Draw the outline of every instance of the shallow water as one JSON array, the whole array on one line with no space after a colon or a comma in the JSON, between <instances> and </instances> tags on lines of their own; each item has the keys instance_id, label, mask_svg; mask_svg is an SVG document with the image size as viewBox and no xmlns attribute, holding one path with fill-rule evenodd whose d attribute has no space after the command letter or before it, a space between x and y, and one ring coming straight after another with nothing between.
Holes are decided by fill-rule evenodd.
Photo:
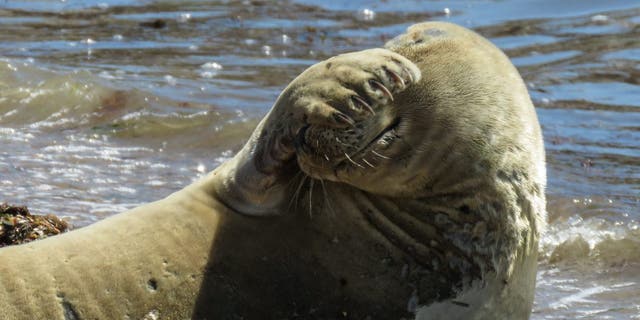
<instances>
[{"instance_id":1,"label":"shallow water","mask_svg":"<svg viewBox=\"0 0 640 320\"><path fill-rule=\"evenodd\" d=\"M539 278L533 319L640 319L640 2L636 1L387 1L329 1L307 0L282 2L260 1L58 1L0 1L0 201L27 205L36 213L57 213L79 227L138 205L161 198L181 188L230 157L240 146L286 84L309 65L338 53L379 46L412 23L428 20L452 21L475 29L501 47L513 60L528 85L542 124L546 141L549 181L548 192L549 230L542 241Z\"/></svg>"}]
</instances>

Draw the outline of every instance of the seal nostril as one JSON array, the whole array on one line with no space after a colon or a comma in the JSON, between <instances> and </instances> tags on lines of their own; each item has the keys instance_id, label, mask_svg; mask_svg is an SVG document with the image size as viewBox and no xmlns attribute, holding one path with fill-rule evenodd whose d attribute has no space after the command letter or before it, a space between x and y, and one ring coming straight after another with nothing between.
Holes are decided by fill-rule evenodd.
<instances>
[{"instance_id":1,"label":"seal nostril","mask_svg":"<svg viewBox=\"0 0 640 320\"><path fill-rule=\"evenodd\" d=\"M306 125L301 128L300 128L296 134L294 141L294 146L296 150L302 149L305 145L305 141L306 131L308 130L309 126L310 125Z\"/></svg>"}]
</instances>

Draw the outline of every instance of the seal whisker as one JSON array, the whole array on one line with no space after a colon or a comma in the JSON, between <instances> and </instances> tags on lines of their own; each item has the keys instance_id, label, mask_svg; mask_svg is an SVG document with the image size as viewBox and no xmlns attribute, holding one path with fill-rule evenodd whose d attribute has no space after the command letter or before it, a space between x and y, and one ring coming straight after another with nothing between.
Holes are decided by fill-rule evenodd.
<instances>
[{"instance_id":1,"label":"seal whisker","mask_svg":"<svg viewBox=\"0 0 640 320\"><path fill-rule=\"evenodd\" d=\"M294 184L298 182L301 177L304 173L303 171L299 170L289 182L288 181L287 188L291 187Z\"/></svg>"},{"instance_id":2,"label":"seal whisker","mask_svg":"<svg viewBox=\"0 0 640 320\"><path fill-rule=\"evenodd\" d=\"M372 168L375 168L375 166L370 163L370 162L366 160L367 159L363 157L362 159L366 164Z\"/></svg>"},{"instance_id":3,"label":"seal whisker","mask_svg":"<svg viewBox=\"0 0 640 320\"><path fill-rule=\"evenodd\" d=\"M330 198L327 191L325 186L324 179L319 179L323 192L324 198L324 202L327 203L329 210L333 216L336 216L336 213L333 208L331 204Z\"/></svg>"},{"instance_id":4,"label":"seal whisker","mask_svg":"<svg viewBox=\"0 0 640 320\"><path fill-rule=\"evenodd\" d=\"M339 143L345 146L349 146L349 145L343 142L337 137L335 137L335 140Z\"/></svg>"},{"instance_id":5,"label":"seal whisker","mask_svg":"<svg viewBox=\"0 0 640 320\"><path fill-rule=\"evenodd\" d=\"M293 203L297 203L295 204L297 205L302 188L305 183L309 177L308 175L304 174L305 175L301 178L297 188L288 206L288 210L290 210ZM300 171L301 173L303 172L301 171Z\"/></svg>"},{"instance_id":6,"label":"seal whisker","mask_svg":"<svg viewBox=\"0 0 640 320\"><path fill-rule=\"evenodd\" d=\"M349 161L353 164L363 169L365 169L363 168L365 167L351 159L351 157L345 152L344 154Z\"/></svg>"},{"instance_id":7,"label":"seal whisker","mask_svg":"<svg viewBox=\"0 0 640 320\"><path fill-rule=\"evenodd\" d=\"M312 203L312 197L314 182L315 181L312 177L310 180L309 189L309 214L310 218L313 218Z\"/></svg>"},{"instance_id":8,"label":"seal whisker","mask_svg":"<svg viewBox=\"0 0 640 320\"><path fill-rule=\"evenodd\" d=\"M377 156L384 159L391 160L393 159L387 156L385 156L379 153L374 150L371 150L372 153Z\"/></svg>"}]
</instances>

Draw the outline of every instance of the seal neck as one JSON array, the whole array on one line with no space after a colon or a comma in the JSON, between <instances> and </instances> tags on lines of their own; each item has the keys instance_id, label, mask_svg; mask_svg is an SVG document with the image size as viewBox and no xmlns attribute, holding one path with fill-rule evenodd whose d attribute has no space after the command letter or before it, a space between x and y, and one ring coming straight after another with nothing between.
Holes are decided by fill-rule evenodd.
<instances>
[{"instance_id":1,"label":"seal neck","mask_svg":"<svg viewBox=\"0 0 640 320\"><path fill-rule=\"evenodd\" d=\"M424 199L394 198L383 197L360 191L355 197L360 211L369 223L397 248L415 258L415 262L426 270L443 274L449 282L453 281L459 290L468 287L475 281L484 282L489 277L508 283L516 265L530 246L536 243L538 236L535 230L519 227L530 224L520 220L527 218L517 208L532 206L525 204L513 205L519 201L529 202L525 199L512 199L507 195L489 192L485 194L486 199L476 199L478 197L454 196Z\"/></svg>"}]
</instances>

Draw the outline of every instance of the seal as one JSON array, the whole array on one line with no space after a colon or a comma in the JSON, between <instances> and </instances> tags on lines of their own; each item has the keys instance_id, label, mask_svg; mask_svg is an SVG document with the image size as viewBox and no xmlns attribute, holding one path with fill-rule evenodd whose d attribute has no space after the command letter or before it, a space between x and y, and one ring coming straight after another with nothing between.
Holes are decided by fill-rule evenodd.
<instances>
[{"instance_id":1,"label":"seal","mask_svg":"<svg viewBox=\"0 0 640 320\"><path fill-rule=\"evenodd\" d=\"M6 319L259 319L263 318L334 319L526 319L530 315L535 284L538 239L545 224L545 168L542 138L535 112L522 79L504 54L484 38L464 28L447 23L433 22L416 24L381 48L339 55L311 66L288 85L244 146L231 160L227 161L204 178L162 200L123 213L82 229L28 244L0 249L0 307Z\"/></svg>"}]
</instances>

